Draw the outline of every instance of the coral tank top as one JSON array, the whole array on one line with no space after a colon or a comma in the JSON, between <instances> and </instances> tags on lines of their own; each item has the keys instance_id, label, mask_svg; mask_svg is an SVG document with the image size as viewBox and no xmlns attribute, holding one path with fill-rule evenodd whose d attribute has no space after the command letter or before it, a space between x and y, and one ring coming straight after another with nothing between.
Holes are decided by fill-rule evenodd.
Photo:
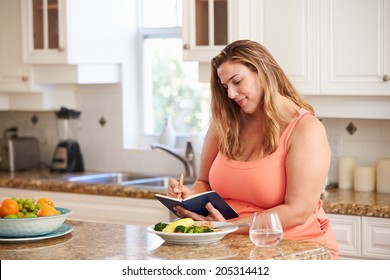
<instances>
[{"instance_id":1,"label":"coral tank top","mask_svg":"<svg viewBox=\"0 0 390 280\"><path fill-rule=\"evenodd\" d=\"M261 159L247 162L242 161L230 160L219 152L213 163L209 175L209 180L211 188L224 198L231 207L236 210L240 217L250 216L255 212L260 212L283 203L286 190L286 175L285 162L287 154L287 143L292 131L299 120L305 116L311 113L302 108L299 111L299 116L295 119L287 126L280 139L279 145L275 152ZM337 258L337 244L328 220L322 207L322 200L319 199L317 207L304 224L288 229L284 231L284 238L289 239L308 240L323 244L332 250L332 258Z\"/></svg>"}]
</instances>

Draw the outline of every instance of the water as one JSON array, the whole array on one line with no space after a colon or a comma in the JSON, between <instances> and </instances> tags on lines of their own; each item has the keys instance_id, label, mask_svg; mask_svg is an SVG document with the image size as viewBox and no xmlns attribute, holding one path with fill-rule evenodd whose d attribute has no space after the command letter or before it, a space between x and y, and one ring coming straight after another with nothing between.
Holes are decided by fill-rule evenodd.
<instances>
[{"instance_id":1,"label":"water","mask_svg":"<svg viewBox=\"0 0 390 280\"><path fill-rule=\"evenodd\" d=\"M283 236L283 231L279 230L269 230L260 229L256 230L251 230L250 233L250 239L256 246L267 247L276 246L282 240Z\"/></svg>"}]
</instances>

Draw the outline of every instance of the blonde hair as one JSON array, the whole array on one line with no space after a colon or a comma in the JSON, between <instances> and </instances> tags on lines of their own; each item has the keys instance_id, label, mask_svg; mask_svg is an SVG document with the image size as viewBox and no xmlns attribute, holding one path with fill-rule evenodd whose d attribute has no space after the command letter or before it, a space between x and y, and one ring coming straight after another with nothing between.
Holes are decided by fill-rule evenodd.
<instances>
[{"instance_id":1,"label":"blonde hair","mask_svg":"<svg viewBox=\"0 0 390 280\"><path fill-rule=\"evenodd\" d=\"M260 84L263 89L263 99L261 104L264 117L264 138L260 155L265 156L274 152L279 144L280 132L280 122L291 122L291 117L281 112L276 100L276 95L280 93L283 96L287 97L300 107L304 108L314 114L312 106L305 101L291 83L283 71L272 56L265 47L255 41L247 40L238 40L228 45L216 56L211 61L211 78L210 82L211 90L211 105L212 117L220 144L219 151L230 159L239 159L243 154L243 148L239 138L242 115L240 107L228 97L227 89L221 85L217 70L225 62L241 63L257 74Z\"/></svg>"}]
</instances>

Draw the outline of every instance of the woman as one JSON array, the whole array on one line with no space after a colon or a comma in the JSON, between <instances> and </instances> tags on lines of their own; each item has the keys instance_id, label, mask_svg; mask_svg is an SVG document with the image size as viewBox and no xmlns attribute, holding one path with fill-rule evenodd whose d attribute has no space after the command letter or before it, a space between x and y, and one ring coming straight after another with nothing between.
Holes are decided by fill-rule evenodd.
<instances>
[{"instance_id":1,"label":"woman","mask_svg":"<svg viewBox=\"0 0 390 280\"><path fill-rule=\"evenodd\" d=\"M228 222L249 223L254 212L278 212L284 231L284 238L314 241L328 246L332 252L332 258L336 259L338 255L337 243L322 206L320 195L329 170L330 160L330 150L325 130L322 124L314 115L313 108L303 100L272 56L262 45L250 40L240 40L230 44L211 61L211 98L212 121L205 139L199 175L191 190L178 184L173 178L167 195L176 197L179 193L184 198L194 193L215 190L235 209L240 217ZM225 221L222 215L209 202L206 206L210 213L207 217L196 214L178 206L176 210L179 216L192 218L196 220ZM248 234L248 227L239 229L239 233Z\"/></svg>"}]
</instances>

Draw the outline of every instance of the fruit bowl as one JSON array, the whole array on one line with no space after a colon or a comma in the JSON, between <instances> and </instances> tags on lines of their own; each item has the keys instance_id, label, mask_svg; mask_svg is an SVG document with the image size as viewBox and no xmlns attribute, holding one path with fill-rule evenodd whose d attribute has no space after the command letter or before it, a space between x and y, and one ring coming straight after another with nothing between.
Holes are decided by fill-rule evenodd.
<instances>
[{"instance_id":1,"label":"fruit bowl","mask_svg":"<svg viewBox=\"0 0 390 280\"><path fill-rule=\"evenodd\" d=\"M0 219L0 237L27 237L38 236L48 234L56 230L61 227L65 220L67 216L71 214L72 210L65 208L55 208L61 212L61 214L52 216L48 216L35 218L28 218Z\"/></svg>"}]
</instances>

